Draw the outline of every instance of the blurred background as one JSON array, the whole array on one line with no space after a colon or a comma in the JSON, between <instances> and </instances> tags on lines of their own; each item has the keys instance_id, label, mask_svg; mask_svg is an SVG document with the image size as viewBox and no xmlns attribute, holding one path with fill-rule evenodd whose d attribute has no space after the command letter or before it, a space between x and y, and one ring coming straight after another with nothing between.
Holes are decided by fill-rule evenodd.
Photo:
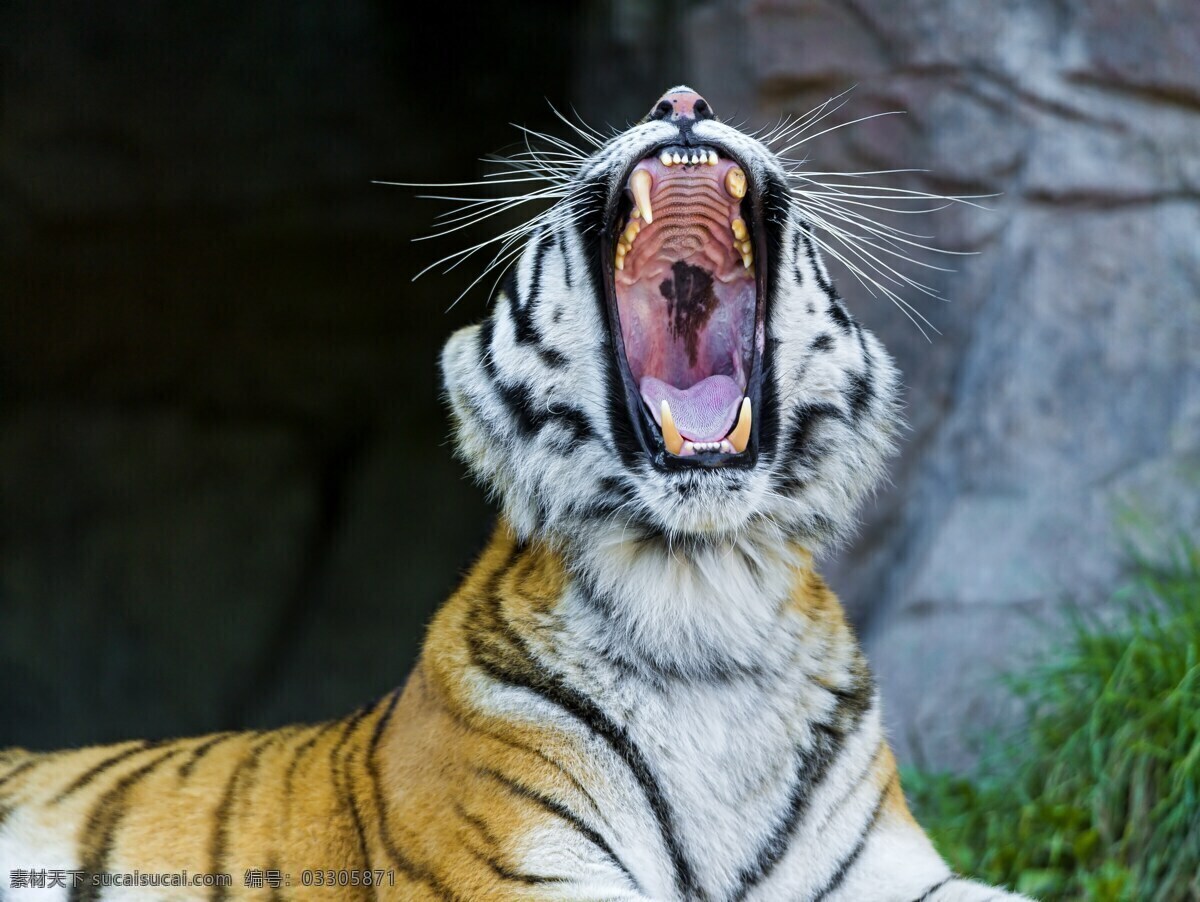
<instances>
[{"instance_id":1,"label":"blurred background","mask_svg":"<svg viewBox=\"0 0 1200 902\"><path fill-rule=\"evenodd\" d=\"M815 170L928 169L878 177L883 184L956 194L996 194L985 211L965 206L922 218L917 228L945 248L979 253L923 275L950 303L909 296L941 333L928 342L896 308L842 273L837 282L855 315L883 338L904 371L910 433L856 540L824 564L867 644L902 760L935 769L968 767L987 733L1011 715L994 676L1056 642L1072 605L1104 606L1121 580L1128 519L1195 535L1200 521L1200 11L1196 2L867 0L517 2L405 8L376 0L96 4L79 0L17 0L0 5L0 745L54 746L311 720L345 712L404 680L430 615L480 549L494 513L451 456L434 360L450 330L484 315L485 291L446 309L477 269L409 281L420 268L467 242L417 242L441 207L371 180L456 181L479 177L483 154L515 148L515 123L569 137L546 101L601 127L636 121L668 85L689 82L726 118L758 128L856 86L830 125L888 110L906 111L828 133L801 148Z\"/></svg>"}]
</instances>

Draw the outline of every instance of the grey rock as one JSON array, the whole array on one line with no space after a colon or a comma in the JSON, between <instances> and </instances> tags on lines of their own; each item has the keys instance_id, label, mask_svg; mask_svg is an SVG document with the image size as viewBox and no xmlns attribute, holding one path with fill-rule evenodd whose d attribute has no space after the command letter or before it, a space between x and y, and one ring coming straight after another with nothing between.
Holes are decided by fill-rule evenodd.
<instances>
[{"instance_id":1,"label":"grey rock","mask_svg":"<svg viewBox=\"0 0 1200 902\"><path fill-rule=\"evenodd\" d=\"M1103 612L1124 578L1130 544L1142 555L1161 555L1180 534L1200 535L1196 449L1200 442L1200 261L1195 237L1200 233L1200 98L1196 64L1200 18L1185 0L1154 4L1154 13L1117 2L1048 4L1024 0L966 7L941 0L915 0L902 8L872 0L832 12L822 3L712 4L696 16L693 41L720 33L756 35L730 91L764 121L797 114L858 83L829 126L900 107L909 113L840 128L801 148L820 171L920 167L929 173L882 176L887 185L953 193L995 193L987 211L963 207L919 224L945 248L979 252L928 283L954 300L944 307L910 292L911 299L943 334L926 343L900 313L871 298L841 269L838 283L851 308L891 348L904 374L911 431L888 488L868 507L860 536L825 567L864 635L902 758L936 767L964 767L990 734L1011 725L1017 711L999 688L996 672L1026 667L1032 653L1053 648L1054 627L1070 604Z\"/></svg>"}]
</instances>

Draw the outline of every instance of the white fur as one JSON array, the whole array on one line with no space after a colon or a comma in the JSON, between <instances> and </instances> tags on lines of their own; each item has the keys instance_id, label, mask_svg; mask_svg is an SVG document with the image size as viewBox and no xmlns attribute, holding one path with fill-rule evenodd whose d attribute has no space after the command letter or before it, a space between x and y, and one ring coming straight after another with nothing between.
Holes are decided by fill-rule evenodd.
<instances>
[{"instance_id":1,"label":"white fur","mask_svg":"<svg viewBox=\"0 0 1200 902\"><path fill-rule=\"evenodd\" d=\"M589 266L598 236L577 230L577 193L541 222L516 269L514 297L502 291L493 302L490 346L478 325L453 335L441 358L460 454L496 498L521 539L540 538L564 553L573 583L538 638L536 652L547 669L596 702L643 755L662 790L700 899L727 899L787 806L803 761L825 741L822 726L841 711L829 685L849 687L862 671L861 654L847 630L823 631L785 603L799 572L824 548L850 534L859 504L881 478L899 426L898 375L880 343L848 317L832 293L800 208L781 201L782 218L767 224L780 238L781 258L764 261L777 287L765 323L774 351L773 385L781 427L751 470L659 471L645 455L624 463L610 441L619 428L607 396L613 352L602 296ZM885 745L874 696L828 769L816 782L782 856L747 898L788 900L814 898L866 832L863 848L830 899L916 899L950 873L922 833L879 807L882 788L871 776ZM578 873L579 881L544 898L678 898L674 864L645 792L622 757L585 725L519 688L481 689L480 703L516 717L547 718L575 734L587 757L570 765L588 775L596 808L580 805L635 875L643 897L573 828L550 824L526 841L524 867L534 874ZM615 193L621 173L656 145L678 135L671 123L649 120L612 139L579 167L577 178ZM694 125L695 136L733 150L756 185L786 184L786 175L765 145L711 119ZM517 314L524 316L566 365L553 366L518 336ZM539 423L531 430L503 395L520 392ZM973 898L971 884L954 880L935 899ZM589 435L579 439L569 420L585 419ZM531 292L539 252L543 266L537 295ZM871 390L854 395L856 379Z\"/></svg>"}]
</instances>

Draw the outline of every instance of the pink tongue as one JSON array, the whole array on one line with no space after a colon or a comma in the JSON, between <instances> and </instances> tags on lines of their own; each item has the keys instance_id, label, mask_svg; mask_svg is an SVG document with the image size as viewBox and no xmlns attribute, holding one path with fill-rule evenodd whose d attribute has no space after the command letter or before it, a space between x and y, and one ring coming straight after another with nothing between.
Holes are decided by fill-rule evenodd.
<instances>
[{"instance_id":1,"label":"pink tongue","mask_svg":"<svg viewBox=\"0 0 1200 902\"><path fill-rule=\"evenodd\" d=\"M743 396L742 390L733 378L723 375L712 375L686 389L679 389L652 376L644 376L640 385L641 396L650 408L656 422L661 428L661 403L664 398L668 401L676 427L683 437L694 442L712 442L724 438L732 426Z\"/></svg>"}]
</instances>

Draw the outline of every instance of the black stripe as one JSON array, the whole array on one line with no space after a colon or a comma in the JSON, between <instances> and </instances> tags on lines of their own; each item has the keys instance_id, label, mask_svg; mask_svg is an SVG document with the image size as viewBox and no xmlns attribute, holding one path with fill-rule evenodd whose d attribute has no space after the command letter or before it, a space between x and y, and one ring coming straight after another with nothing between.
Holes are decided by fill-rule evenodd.
<instances>
[{"instance_id":1,"label":"black stripe","mask_svg":"<svg viewBox=\"0 0 1200 902\"><path fill-rule=\"evenodd\" d=\"M0 786L18 777L31 769L41 762L41 758L31 758L18 765L4 775L0 780Z\"/></svg>"},{"instance_id":2,"label":"black stripe","mask_svg":"<svg viewBox=\"0 0 1200 902\"><path fill-rule=\"evenodd\" d=\"M755 414L760 464L766 466L779 457L783 423L781 415L784 406L781 401L776 369L779 352L779 341L772 338L774 319L785 308L781 301L786 288L785 279L776 276L775 268L785 260L783 225L791 215L790 191L785 183L770 175L764 181L761 196L762 209L757 221L773 224L777 227L764 228L767 252L764 270L766 309L764 319L766 338L761 359L760 402L756 402Z\"/></svg>"},{"instance_id":3,"label":"black stripe","mask_svg":"<svg viewBox=\"0 0 1200 902\"><path fill-rule=\"evenodd\" d=\"M99 899L102 888L93 884L91 877L105 871L107 860L112 851L115 836L118 828L127 811L127 797L132 788L165 761L181 753L183 749L175 748L164 753L124 776L102 796L90 812L84 830L82 844L86 850L81 857L81 869L84 873L83 881L72 885L68 897L72 902L92 902Z\"/></svg>"},{"instance_id":4,"label":"black stripe","mask_svg":"<svg viewBox=\"0 0 1200 902\"><path fill-rule=\"evenodd\" d=\"M58 804L75 792L92 782L96 777L123 761L160 743L148 741L140 741L134 746L101 761L86 771L60 792L51 800L51 804Z\"/></svg>"},{"instance_id":5,"label":"black stripe","mask_svg":"<svg viewBox=\"0 0 1200 902\"><path fill-rule=\"evenodd\" d=\"M601 813L599 804L580 780L559 762L540 749L514 740L499 733L491 732L484 728L472 723L459 711L447 708L448 714L467 731L479 733L497 742L535 757L547 764L564 776L574 789L586 798L596 812Z\"/></svg>"},{"instance_id":6,"label":"black stripe","mask_svg":"<svg viewBox=\"0 0 1200 902\"><path fill-rule=\"evenodd\" d=\"M321 738L339 724L339 720L333 720L314 728L313 734L293 749L292 756L285 773L284 788L285 822L290 822L290 813L295 773L301 760Z\"/></svg>"},{"instance_id":7,"label":"black stripe","mask_svg":"<svg viewBox=\"0 0 1200 902\"><path fill-rule=\"evenodd\" d=\"M853 418L856 420L860 419L866 410L874 393L872 381L868 374L853 374L849 377L850 385L845 391L845 396Z\"/></svg>"},{"instance_id":8,"label":"black stripe","mask_svg":"<svg viewBox=\"0 0 1200 902\"><path fill-rule=\"evenodd\" d=\"M552 411L539 406L528 388L522 384L513 384L497 379L493 385L499 400L504 404L512 415L518 430L524 437L534 437L551 423L560 423L570 430L577 444L594 438L595 434L586 415L577 408L561 406Z\"/></svg>"},{"instance_id":9,"label":"black stripe","mask_svg":"<svg viewBox=\"0 0 1200 902\"><path fill-rule=\"evenodd\" d=\"M590 503L576 512L576 518L581 521L605 519L616 513L626 511L637 496L635 487L625 478L604 476L600 480L597 487L600 500ZM635 524L641 524L642 520L636 510L628 512Z\"/></svg>"},{"instance_id":10,"label":"black stripe","mask_svg":"<svg viewBox=\"0 0 1200 902\"><path fill-rule=\"evenodd\" d=\"M953 874L930 887L918 898L913 902L928 902L932 899L933 895L956 878Z\"/></svg>"},{"instance_id":11,"label":"black stripe","mask_svg":"<svg viewBox=\"0 0 1200 902\"><path fill-rule=\"evenodd\" d=\"M798 287L804 284L804 277L800 262L804 255L801 248L802 240L801 232L798 228L794 234L793 247L793 263L795 280Z\"/></svg>"},{"instance_id":12,"label":"black stripe","mask_svg":"<svg viewBox=\"0 0 1200 902\"><path fill-rule=\"evenodd\" d=\"M673 863L676 884L681 895L691 899L700 893L690 864L686 858L673 824L673 816L669 805L644 756L623 727L612 720L593 699L566 684L562 677L535 661L523 638L504 620L497 591L500 580L516 563L525 548L517 543L505 564L493 573L482 601L487 604L489 622L469 631L468 640L474 663L494 680L532 692L565 711L602 738L624 762L636 779L656 819L663 842ZM498 649L489 646L487 639L493 636L503 640L504 648ZM518 668L513 666L514 660L525 666Z\"/></svg>"},{"instance_id":13,"label":"black stripe","mask_svg":"<svg viewBox=\"0 0 1200 902\"><path fill-rule=\"evenodd\" d=\"M228 844L229 825L233 815L233 807L240 800L239 791L242 780L248 776L252 779L259 765L261 754L265 748L279 741L280 737L279 733L272 733L251 748L249 752L239 760L228 778L225 789L213 816L215 825L210 845L210 861L209 873L215 874L224 873L224 861ZM230 887L219 885L214 885L210 897L215 902L227 898Z\"/></svg>"},{"instance_id":14,"label":"black stripe","mask_svg":"<svg viewBox=\"0 0 1200 902\"><path fill-rule=\"evenodd\" d=\"M457 895L440 881L435 873L427 867L418 864L401 851L391 835L387 801L382 789L377 760L379 744L401 696L401 690L397 689L391 695L387 708L376 723L367 751L366 760L378 821L380 839L390 860L410 879L425 883L443 899L458 899Z\"/></svg>"},{"instance_id":15,"label":"black stripe","mask_svg":"<svg viewBox=\"0 0 1200 902\"><path fill-rule=\"evenodd\" d=\"M458 816L477 830L489 846L498 847L502 844L502 839L496 836L491 830L490 826L481 818L468 812L458 800L454 804L455 811Z\"/></svg>"},{"instance_id":16,"label":"black stripe","mask_svg":"<svg viewBox=\"0 0 1200 902\"><path fill-rule=\"evenodd\" d=\"M845 420L845 415L838 407L827 403L815 403L802 406L792 418L790 432L783 445L789 467L801 465L812 469L828 453L828 449L814 443L815 432L821 421L826 419ZM805 488L807 480L803 477L793 473L777 475L774 481L776 490L792 492Z\"/></svg>"},{"instance_id":17,"label":"black stripe","mask_svg":"<svg viewBox=\"0 0 1200 902\"><path fill-rule=\"evenodd\" d=\"M181 778L188 778L198 763L212 748L241 734L234 732L228 732L215 735L195 747L190 757L179 766L178 773Z\"/></svg>"},{"instance_id":18,"label":"black stripe","mask_svg":"<svg viewBox=\"0 0 1200 902\"><path fill-rule=\"evenodd\" d=\"M761 402L756 413L759 431L759 446L760 462L765 468L781 456L782 429L783 423L781 418L782 408L780 401L778 380L775 370L778 353L778 340L767 337L762 357L762 378L760 382Z\"/></svg>"},{"instance_id":19,"label":"black stripe","mask_svg":"<svg viewBox=\"0 0 1200 902\"><path fill-rule=\"evenodd\" d=\"M815 245L809 235L809 226L803 222L799 227L802 240L805 246L807 258L812 266L818 284L828 300L828 314L844 333L849 334L856 326L852 317L846 309L831 282L823 275L821 266L817 256Z\"/></svg>"},{"instance_id":20,"label":"black stripe","mask_svg":"<svg viewBox=\"0 0 1200 902\"><path fill-rule=\"evenodd\" d=\"M876 803L871 816L852 851L842 862L821 891L814 897L813 902L821 902L825 899L841 885L863 851L870 836L877 824L883 809L884 802L888 793L888 787L885 786Z\"/></svg>"},{"instance_id":21,"label":"black stripe","mask_svg":"<svg viewBox=\"0 0 1200 902\"><path fill-rule=\"evenodd\" d=\"M829 351L833 349L834 344L832 336L827 333L821 333L810 343L810 349L814 351Z\"/></svg>"},{"instance_id":22,"label":"black stripe","mask_svg":"<svg viewBox=\"0 0 1200 902\"><path fill-rule=\"evenodd\" d=\"M557 350L546 345L533 317L534 305L540 301L540 297L546 253L550 246L550 242L544 241L544 232L539 232L531 240L534 257L528 295L523 298L519 296L517 279L512 278L504 292L509 302L509 311L514 324L515 337L518 344L532 346L542 362L551 368L563 368L568 362L567 357Z\"/></svg>"},{"instance_id":23,"label":"black stripe","mask_svg":"<svg viewBox=\"0 0 1200 902\"><path fill-rule=\"evenodd\" d=\"M500 373L495 358L493 316L484 321L478 334L479 350L484 371L495 391L501 404L507 408L520 434L525 437L535 437L544 428L552 423L561 423L570 430L576 444L595 438L595 432L588 418L580 409L572 407L559 407L552 411L540 407L526 385L509 383ZM480 411L480 418L485 419Z\"/></svg>"},{"instance_id":24,"label":"black stripe","mask_svg":"<svg viewBox=\"0 0 1200 902\"><path fill-rule=\"evenodd\" d=\"M566 806L507 776L500 772L490 768L477 768L477 773L495 780L520 797L532 802L552 814L567 822L604 854L607 859L623 873L638 894L644 894L638 882L628 868L600 833Z\"/></svg>"},{"instance_id":25,"label":"black stripe","mask_svg":"<svg viewBox=\"0 0 1200 902\"><path fill-rule=\"evenodd\" d=\"M497 876L504 880L529 885L559 884L568 882L568 878L526 874L512 870L494 857L479 850L468 844L464 844L464 848L474 857L489 868Z\"/></svg>"},{"instance_id":26,"label":"black stripe","mask_svg":"<svg viewBox=\"0 0 1200 902\"><path fill-rule=\"evenodd\" d=\"M341 804L350 812L359 848L360 857L364 870L370 870L369 855L363 823L352 792L346 783L348 762L341 759L342 750L363 721L379 703L362 706L344 722L345 727L329 754L330 779Z\"/></svg>"},{"instance_id":27,"label":"black stripe","mask_svg":"<svg viewBox=\"0 0 1200 902\"><path fill-rule=\"evenodd\" d=\"M815 738L813 747L798 757L796 777L781 816L771 833L760 846L753 864L739 872L737 888L729 898L739 901L770 875L790 845L794 833L811 805L815 791L821 786L832 766L842 753L847 743L857 732L866 713L870 709L874 691L874 684L864 659L860 656L851 668L855 678L848 690L830 690L838 700L830 721L814 725Z\"/></svg>"},{"instance_id":28,"label":"black stripe","mask_svg":"<svg viewBox=\"0 0 1200 902\"><path fill-rule=\"evenodd\" d=\"M859 419L866 410L875 393L874 384L874 376L875 364L867 344L864 330L857 328L857 337L864 366L863 373L851 375L851 386L847 396L854 419Z\"/></svg>"}]
</instances>

